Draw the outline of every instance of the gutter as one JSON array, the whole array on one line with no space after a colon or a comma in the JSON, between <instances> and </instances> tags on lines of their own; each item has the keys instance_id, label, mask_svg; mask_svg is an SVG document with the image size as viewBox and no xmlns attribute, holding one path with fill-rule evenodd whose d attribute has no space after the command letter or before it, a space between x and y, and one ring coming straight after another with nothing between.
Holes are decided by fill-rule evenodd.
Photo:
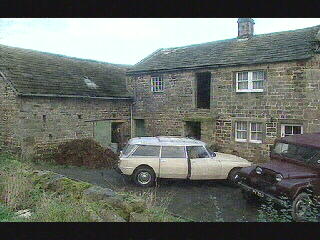
<instances>
[{"instance_id":1,"label":"gutter","mask_svg":"<svg viewBox=\"0 0 320 240\"><path fill-rule=\"evenodd\" d=\"M212 68L213 69L224 67L246 66L250 65L263 64L268 64L282 62L289 62L299 60L308 59L313 57L313 55L310 56L304 56L299 58L291 59L281 59L276 61L268 60L262 62L258 62L248 63L248 62L229 64L228 63L216 64L212 65L212 64L207 65L195 66L178 67L174 68L166 69L143 70L139 70L135 71L133 70L125 72L127 76L135 76L143 74L156 73L172 72L190 70L195 70Z\"/></svg>"},{"instance_id":2,"label":"gutter","mask_svg":"<svg viewBox=\"0 0 320 240\"><path fill-rule=\"evenodd\" d=\"M131 97L94 97L90 96L76 95L68 95L50 94L31 94L17 93L18 96L25 97L50 97L67 98L78 98L91 99L95 99L112 100L133 100L133 98Z\"/></svg>"}]
</instances>

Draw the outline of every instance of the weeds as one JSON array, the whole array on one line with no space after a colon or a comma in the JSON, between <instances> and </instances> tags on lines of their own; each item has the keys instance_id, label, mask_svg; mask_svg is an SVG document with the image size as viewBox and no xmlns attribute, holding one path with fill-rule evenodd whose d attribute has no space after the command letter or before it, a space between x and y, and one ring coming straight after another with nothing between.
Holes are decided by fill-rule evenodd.
<instances>
[{"instance_id":1,"label":"weeds","mask_svg":"<svg viewBox=\"0 0 320 240\"><path fill-rule=\"evenodd\" d=\"M35 207L35 211L30 221L41 222L89 222L93 220L90 217L90 212L83 210L85 209L85 205L82 201L70 199L66 199L62 197L58 197L44 193L41 199Z\"/></svg>"}]
</instances>

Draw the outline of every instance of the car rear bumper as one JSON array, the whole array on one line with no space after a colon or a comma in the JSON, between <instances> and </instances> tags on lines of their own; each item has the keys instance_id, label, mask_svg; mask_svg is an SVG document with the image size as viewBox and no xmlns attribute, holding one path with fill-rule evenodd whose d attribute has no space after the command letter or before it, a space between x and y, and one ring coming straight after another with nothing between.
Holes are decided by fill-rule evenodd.
<instances>
[{"instance_id":1,"label":"car rear bumper","mask_svg":"<svg viewBox=\"0 0 320 240\"><path fill-rule=\"evenodd\" d=\"M238 184L242 189L255 195L266 200L270 200L276 203L285 207L289 207L289 205L288 201L283 200L277 197L271 195L260 190L258 190L249 186L242 182L238 182Z\"/></svg>"}]
</instances>

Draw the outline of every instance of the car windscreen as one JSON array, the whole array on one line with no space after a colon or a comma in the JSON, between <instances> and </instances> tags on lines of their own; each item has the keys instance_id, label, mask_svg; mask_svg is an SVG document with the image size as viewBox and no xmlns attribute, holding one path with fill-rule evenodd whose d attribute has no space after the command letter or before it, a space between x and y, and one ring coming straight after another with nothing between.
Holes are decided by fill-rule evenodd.
<instances>
[{"instance_id":1,"label":"car windscreen","mask_svg":"<svg viewBox=\"0 0 320 240\"><path fill-rule=\"evenodd\" d=\"M314 164L319 164L320 156L320 149L315 148L311 147L302 146L294 144L286 143L277 143L272 151L273 155L274 154L293 159L307 163Z\"/></svg>"},{"instance_id":2,"label":"car windscreen","mask_svg":"<svg viewBox=\"0 0 320 240\"><path fill-rule=\"evenodd\" d=\"M127 156L136 146L137 145L127 144L122 151L122 155Z\"/></svg>"}]
</instances>

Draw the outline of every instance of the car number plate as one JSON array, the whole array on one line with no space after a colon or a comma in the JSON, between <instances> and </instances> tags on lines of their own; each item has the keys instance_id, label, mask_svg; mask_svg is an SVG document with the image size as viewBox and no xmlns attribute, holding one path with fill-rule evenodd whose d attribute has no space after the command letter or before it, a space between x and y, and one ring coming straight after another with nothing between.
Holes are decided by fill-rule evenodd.
<instances>
[{"instance_id":1,"label":"car number plate","mask_svg":"<svg viewBox=\"0 0 320 240\"><path fill-rule=\"evenodd\" d=\"M252 192L256 195L260 197L264 197L264 194L261 192L257 190L253 189Z\"/></svg>"}]
</instances>

